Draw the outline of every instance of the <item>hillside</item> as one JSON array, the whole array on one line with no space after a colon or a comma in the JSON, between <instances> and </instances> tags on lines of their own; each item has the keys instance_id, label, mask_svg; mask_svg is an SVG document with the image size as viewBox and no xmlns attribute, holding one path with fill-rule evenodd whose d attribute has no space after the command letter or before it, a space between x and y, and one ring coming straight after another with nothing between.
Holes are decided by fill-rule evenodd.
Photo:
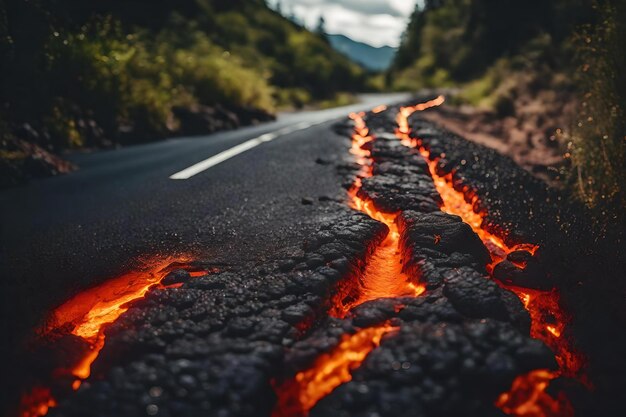
<instances>
[{"instance_id":1,"label":"hillside","mask_svg":"<svg viewBox=\"0 0 626 417\"><path fill-rule=\"evenodd\" d=\"M414 12L388 76L396 90L453 87L460 92L447 102L462 106L445 110L450 114L438 116L438 122L466 137L475 137L480 143L489 143L539 176L548 178L584 202L597 213L597 219L600 229L616 219L623 219L626 205L626 141L626 80L623 70L626 65L623 43L626 36L626 2L617 0L594 1L536 0L529 1L505 0L497 2L485 0L429 0Z\"/></svg>"},{"instance_id":2,"label":"hillside","mask_svg":"<svg viewBox=\"0 0 626 417\"><path fill-rule=\"evenodd\" d=\"M344 35L338 34L328 34L327 36L331 44L334 48L347 56L352 60L360 64L366 69L374 71L383 71L389 69L397 49L389 46L378 47L374 47L368 44L356 41Z\"/></svg>"},{"instance_id":3,"label":"hillside","mask_svg":"<svg viewBox=\"0 0 626 417\"><path fill-rule=\"evenodd\" d=\"M143 142L173 135L207 133L271 118L276 108L282 106L296 107L322 100L332 101L339 92L361 90L364 82L363 70L330 47L324 39L291 22L272 10L261 0L187 0L176 2L101 0L86 2L75 0L0 0L0 92L2 111L0 118L0 173L6 186L35 174L70 169L57 164L50 169L48 161L55 161L53 153L68 149L103 147Z\"/></svg>"}]
</instances>

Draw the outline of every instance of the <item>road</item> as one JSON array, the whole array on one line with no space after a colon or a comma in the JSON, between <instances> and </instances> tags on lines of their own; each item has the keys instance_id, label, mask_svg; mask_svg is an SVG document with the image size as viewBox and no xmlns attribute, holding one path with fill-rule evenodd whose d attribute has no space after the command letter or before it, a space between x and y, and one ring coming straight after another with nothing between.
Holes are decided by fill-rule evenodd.
<instances>
[{"instance_id":1,"label":"road","mask_svg":"<svg viewBox=\"0 0 626 417\"><path fill-rule=\"evenodd\" d=\"M21 317L14 321L5 321L5 334L13 334L25 325L33 325L47 311L81 289L115 275L152 256L186 253L217 263L233 263L261 260L289 246L298 248L320 214L318 197L341 195L342 189L332 165L316 163L317 158L340 158L347 152L346 143L331 131L333 121L349 113L407 99L403 94L364 95L359 104L333 109L282 114L275 122L205 136L180 138L114 150L71 155L67 158L80 167L76 173L32 182L28 185L0 191L1 235L0 275L2 279L3 306L5 317ZM302 204L302 198L312 198L314 205ZM204 160L204 166L189 169Z\"/></svg>"}]
</instances>

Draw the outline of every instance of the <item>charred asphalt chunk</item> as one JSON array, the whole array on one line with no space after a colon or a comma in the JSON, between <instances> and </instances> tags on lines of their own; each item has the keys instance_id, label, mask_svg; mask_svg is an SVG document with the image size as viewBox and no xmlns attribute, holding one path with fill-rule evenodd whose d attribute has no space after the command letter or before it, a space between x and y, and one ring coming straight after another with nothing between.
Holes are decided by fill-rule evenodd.
<instances>
[{"instance_id":1,"label":"charred asphalt chunk","mask_svg":"<svg viewBox=\"0 0 626 417\"><path fill-rule=\"evenodd\" d=\"M524 267L520 267L518 263L510 260L510 254L508 259L504 260L497 264L493 271L494 278L504 283L504 284L546 291L552 289L554 284L546 272L542 264L532 257L523 263Z\"/></svg>"},{"instance_id":2,"label":"charred asphalt chunk","mask_svg":"<svg viewBox=\"0 0 626 417\"><path fill-rule=\"evenodd\" d=\"M350 320L343 320L332 318L327 318L315 331L311 333L305 338L293 344L286 352L282 370L277 376L279 381L283 377L288 378L300 370L309 368L318 357L323 353L329 352L339 344L343 335L355 333L357 329Z\"/></svg>"},{"instance_id":3,"label":"charred asphalt chunk","mask_svg":"<svg viewBox=\"0 0 626 417\"><path fill-rule=\"evenodd\" d=\"M183 269L175 269L163 278L160 282L164 285L169 285L181 283L188 281L190 278L190 274L187 270Z\"/></svg>"},{"instance_id":4,"label":"charred asphalt chunk","mask_svg":"<svg viewBox=\"0 0 626 417\"><path fill-rule=\"evenodd\" d=\"M425 212L438 211L440 198L434 186L426 164L422 157L414 150L407 151L393 134L380 133L370 147L373 162L373 176L362 179L362 185L358 195L362 198L368 198L374 201L378 209L386 212L393 213L410 208Z\"/></svg>"},{"instance_id":5,"label":"charred asphalt chunk","mask_svg":"<svg viewBox=\"0 0 626 417\"><path fill-rule=\"evenodd\" d=\"M398 217L401 244L404 249L404 258L405 270L420 277L421 282L425 283L428 289L436 288L442 285L444 281L444 275L452 268L466 267L488 279L486 275L485 266L490 260L490 255L480 239L467 224L463 223L459 217L440 212L430 213L420 213L412 211L405 211Z\"/></svg>"},{"instance_id":6,"label":"charred asphalt chunk","mask_svg":"<svg viewBox=\"0 0 626 417\"><path fill-rule=\"evenodd\" d=\"M518 297L509 291L501 288L487 276L483 275L468 267L462 267L447 270L443 273L444 279L443 293L454 306L456 310L468 317L479 318L492 318L502 321L510 322L526 335L530 333L530 318Z\"/></svg>"},{"instance_id":7,"label":"charred asphalt chunk","mask_svg":"<svg viewBox=\"0 0 626 417\"><path fill-rule=\"evenodd\" d=\"M360 267L372 249L387 233L387 227L362 214L349 211L338 205L339 209L316 234L307 239L304 252L291 258L263 265L209 275L188 280L181 287L150 292L106 330L107 342L94 366L92 379L83 383L78 392L61 401L59 407L49 410L51 416L115 416L160 415L252 416L269 415L275 399L270 380L282 366L285 349L294 345L319 317L325 317L329 295L349 270ZM175 283L182 279L182 272L174 272L168 279Z\"/></svg>"}]
</instances>

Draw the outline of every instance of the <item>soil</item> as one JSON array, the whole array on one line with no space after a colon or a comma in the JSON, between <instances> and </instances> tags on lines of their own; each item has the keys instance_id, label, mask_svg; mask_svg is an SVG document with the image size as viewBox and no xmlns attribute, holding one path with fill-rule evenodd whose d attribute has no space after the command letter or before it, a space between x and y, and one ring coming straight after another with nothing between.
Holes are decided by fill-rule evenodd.
<instances>
[{"instance_id":1,"label":"soil","mask_svg":"<svg viewBox=\"0 0 626 417\"><path fill-rule=\"evenodd\" d=\"M561 171L568 163L567 154L566 133L569 129L577 104L571 95L544 90L533 94L525 93L511 104L510 114L499 114L495 111L466 105L455 106L445 105L424 114L424 118L434 122L448 130L476 143L493 149L511 158L520 166L553 186L559 186Z\"/></svg>"}]
</instances>

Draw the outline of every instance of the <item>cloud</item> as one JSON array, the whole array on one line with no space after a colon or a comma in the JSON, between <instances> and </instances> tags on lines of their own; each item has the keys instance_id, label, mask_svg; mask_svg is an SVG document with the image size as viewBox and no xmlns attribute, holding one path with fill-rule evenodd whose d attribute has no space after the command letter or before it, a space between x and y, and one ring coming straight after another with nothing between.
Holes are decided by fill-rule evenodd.
<instances>
[{"instance_id":1,"label":"cloud","mask_svg":"<svg viewBox=\"0 0 626 417\"><path fill-rule=\"evenodd\" d=\"M337 0L332 2L327 2L328 5L330 3L339 5L349 10L350 10L367 15L389 15L395 17L402 17L402 13L390 3L392 2L385 0L364 1L360 0Z\"/></svg>"},{"instance_id":2,"label":"cloud","mask_svg":"<svg viewBox=\"0 0 626 417\"><path fill-rule=\"evenodd\" d=\"M415 0L271 0L270 4L274 6L279 2L284 13L293 13L310 28L315 27L321 15L325 18L326 30L330 33L338 33L343 34L355 40L368 43L375 46L389 45L397 46L408 21L408 17L415 7Z\"/></svg>"}]
</instances>

